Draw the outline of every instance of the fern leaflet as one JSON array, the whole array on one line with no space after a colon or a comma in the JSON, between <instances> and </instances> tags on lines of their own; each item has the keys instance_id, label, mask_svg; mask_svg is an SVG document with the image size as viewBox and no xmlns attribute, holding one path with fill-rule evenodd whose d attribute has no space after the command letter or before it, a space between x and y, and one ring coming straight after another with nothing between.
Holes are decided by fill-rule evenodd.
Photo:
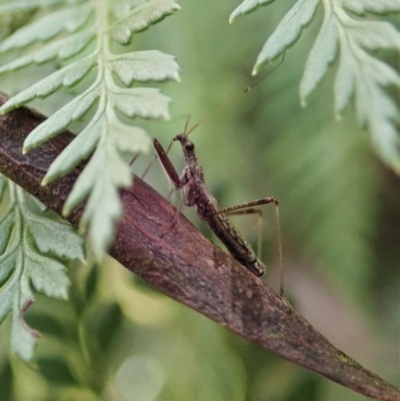
<instances>
[{"instance_id":1,"label":"fern leaflet","mask_svg":"<svg viewBox=\"0 0 400 401\"><path fill-rule=\"evenodd\" d=\"M92 155L64 207L64 213L68 214L76 205L88 197L87 209L81 222L81 231L88 229L91 246L96 256L102 258L112 237L114 225L122 212L117 189L130 186L132 182L128 161L135 153L146 151L151 142L143 128L130 126L118 119L117 110L131 118L167 118L170 99L160 93L157 89L132 87L136 82L179 80L179 67L173 57L156 50L116 53L112 51L116 42L123 46L131 42L132 34L144 30L180 8L173 0L124 1L109 0L65 1L32 1L32 7L46 6L53 7L47 14L16 31L0 44L0 54L12 51L20 53L0 68L0 75L35 64L58 62L60 68L9 99L0 109L0 113L4 113L38 98L45 98L62 89L74 87L79 83L84 89L30 133L24 144L24 153L36 147L68 128L73 123L86 117L87 125L53 163L43 181L46 184L68 173L82 160ZM0 9L0 13L17 11L11 4ZM125 87L115 82L117 76ZM94 109L89 118L85 116ZM28 2L17 2L27 6Z\"/></svg>"},{"instance_id":2,"label":"fern leaflet","mask_svg":"<svg viewBox=\"0 0 400 401\"><path fill-rule=\"evenodd\" d=\"M66 268L63 261L74 260L84 261L85 256L83 239L79 236L69 224L55 220L52 214L46 214L42 205L16 185L0 175L0 204L5 205L8 197L8 202L0 216L0 283L3 287L0 293L0 323L11 311L13 316L12 321L12 348L23 360L28 361L32 359L37 335L24 321L24 314L34 300L32 287L50 297L67 298L69 282Z\"/></svg>"},{"instance_id":3,"label":"fern leaflet","mask_svg":"<svg viewBox=\"0 0 400 401\"><path fill-rule=\"evenodd\" d=\"M322 0L324 11L324 21L308 57L300 86L301 103L305 105L306 99L326 75L329 67L336 59L338 48L340 52L339 64L334 85L334 104L335 112L338 118L353 96L354 97L359 125L370 132L374 148L383 161L396 171L400 173L400 139L395 125L400 113L395 103L384 89L391 87L400 88L400 76L392 67L370 54L371 51L382 50L400 50L400 34L389 22L367 19L364 14L369 12L381 14L400 11L400 4L398 0L371 1L367 0ZM310 23L320 2L319 0L298 0L296 4L289 10L265 44L258 57L253 72L254 74L266 63L276 58L298 39L303 28ZM241 15L250 12L261 6L271 2L264 0L246 0L231 14L230 22ZM358 18L348 12L356 14Z\"/></svg>"}]
</instances>

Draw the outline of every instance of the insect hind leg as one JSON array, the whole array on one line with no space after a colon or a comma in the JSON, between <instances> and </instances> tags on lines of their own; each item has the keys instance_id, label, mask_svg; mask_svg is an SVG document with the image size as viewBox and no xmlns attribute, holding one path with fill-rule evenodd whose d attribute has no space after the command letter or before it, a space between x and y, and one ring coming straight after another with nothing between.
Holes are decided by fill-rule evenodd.
<instances>
[{"instance_id":1,"label":"insect hind leg","mask_svg":"<svg viewBox=\"0 0 400 401\"><path fill-rule=\"evenodd\" d=\"M240 209L223 212L222 211L226 209L221 209L220 212L221 213L225 214L227 216L236 215L257 214L258 214L257 224L258 228L257 256L259 260L263 259L262 258L262 238L263 216L262 211L260 208L256 207L250 207L248 208Z\"/></svg>"},{"instance_id":2,"label":"insect hind leg","mask_svg":"<svg viewBox=\"0 0 400 401\"><path fill-rule=\"evenodd\" d=\"M261 199L224 208L218 210L218 214L232 215L257 213L259 214L258 231L259 229L258 248L258 255L260 259L261 253L261 247L262 217L262 211L254 206L259 206L271 203L275 203L275 214L278 233L279 266L280 272L280 296L284 298L284 281L283 262L282 239L280 222L279 201L274 197L267 197Z\"/></svg>"}]
</instances>

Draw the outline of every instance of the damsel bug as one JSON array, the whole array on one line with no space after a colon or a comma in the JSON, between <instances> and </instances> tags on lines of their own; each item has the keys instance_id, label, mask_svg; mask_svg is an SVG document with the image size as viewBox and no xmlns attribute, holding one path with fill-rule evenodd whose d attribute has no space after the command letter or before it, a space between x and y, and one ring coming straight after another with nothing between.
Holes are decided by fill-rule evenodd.
<instances>
[{"instance_id":1,"label":"damsel bug","mask_svg":"<svg viewBox=\"0 0 400 401\"><path fill-rule=\"evenodd\" d=\"M197 214L200 219L207 222L212 230L224 244L233 257L250 271L257 276L263 275L266 269L264 265L256 255L251 247L241 236L231 223L226 219L225 214L233 214L237 212L242 213L246 209L251 212L260 212L255 207L263 204L274 203L278 225L278 230L279 250L281 274L280 293L283 297L283 283L281 239L279 224L279 210L277 198L272 197L268 197L242 204L226 208L220 209L216 200L205 185L203 171L194 153L195 146L188 138L189 134L202 123L223 108L234 101L248 91L266 77L266 75L230 101L212 113L195 125L188 131L187 130L189 119L187 120L184 132L179 134L174 137L170 147L175 140L181 143L185 159L185 166L180 177L167 155L167 154L156 138L153 140L154 146L161 163L174 186L177 190L182 188L183 194L183 198L182 203L186 206L197 206ZM283 57L281 61L268 75L283 62Z\"/></svg>"}]
</instances>

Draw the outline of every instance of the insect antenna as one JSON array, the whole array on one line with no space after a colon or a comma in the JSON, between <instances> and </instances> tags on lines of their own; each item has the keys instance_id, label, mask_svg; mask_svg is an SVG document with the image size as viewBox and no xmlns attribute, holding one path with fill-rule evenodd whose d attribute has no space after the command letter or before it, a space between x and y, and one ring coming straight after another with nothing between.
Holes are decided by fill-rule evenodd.
<instances>
[{"instance_id":1,"label":"insect antenna","mask_svg":"<svg viewBox=\"0 0 400 401\"><path fill-rule=\"evenodd\" d=\"M278 64L271 70L261 77L256 81L227 102L206 116L199 121L192 127L186 133L187 125L185 127L186 136L192 132L199 126L203 123L208 120L213 116L221 111L225 108L239 99L248 92L255 86L257 85L273 72L283 63L285 56L286 52L284 52L282 58Z\"/></svg>"},{"instance_id":2,"label":"insect antenna","mask_svg":"<svg viewBox=\"0 0 400 401\"><path fill-rule=\"evenodd\" d=\"M233 98L203 118L188 130L188 127L190 119L190 114L188 117L185 124L184 133L187 136L203 123L239 99L245 94L250 91L253 87L257 85L273 72L283 63L285 56L286 52L284 52L282 58L278 64L252 84L245 89L239 93ZM151 168L157 158L157 155L155 155L150 162L145 170L141 176L141 179L144 179L148 172ZM172 140L167 148L165 153L168 154L173 144L174 140Z\"/></svg>"},{"instance_id":3,"label":"insect antenna","mask_svg":"<svg viewBox=\"0 0 400 401\"><path fill-rule=\"evenodd\" d=\"M283 255L282 234L280 222L280 215L279 208L275 203L275 214L277 227L278 237L278 244L279 260L280 282L280 284L279 293L282 298L284 297L284 274L283 259Z\"/></svg>"}]
</instances>

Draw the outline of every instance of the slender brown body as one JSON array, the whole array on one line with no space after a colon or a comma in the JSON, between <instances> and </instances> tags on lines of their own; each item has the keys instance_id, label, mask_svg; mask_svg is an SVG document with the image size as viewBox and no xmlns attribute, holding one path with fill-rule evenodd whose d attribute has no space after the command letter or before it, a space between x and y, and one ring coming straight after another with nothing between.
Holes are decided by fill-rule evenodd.
<instances>
[{"instance_id":1,"label":"slender brown body","mask_svg":"<svg viewBox=\"0 0 400 401\"><path fill-rule=\"evenodd\" d=\"M260 276L264 274L265 270L264 264L259 261L256 255L250 246L220 211L216 200L210 193L204 183L203 171L201 166L197 160L194 150L194 144L188 140L187 134L183 133L176 136L174 139L180 141L185 155L185 167L180 177L178 175L175 169L158 141L154 139L154 146L167 173L176 189L183 189L184 203L187 206L197 206L197 213L200 219L206 221L217 236L224 243L231 255L254 274Z\"/></svg>"},{"instance_id":2,"label":"slender brown body","mask_svg":"<svg viewBox=\"0 0 400 401\"><path fill-rule=\"evenodd\" d=\"M253 273L258 276L264 275L266 269L263 263L259 261L251 247L240 235L233 225L228 221L224 215L217 212L218 208L215 199L212 197L204 209L198 205L197 209L197 213L201 219L206 220L209 225L216 235L224 244L233 257ZM206 209L206 213L203 217L202 213Z\"/></svg>"}]
</instances>

